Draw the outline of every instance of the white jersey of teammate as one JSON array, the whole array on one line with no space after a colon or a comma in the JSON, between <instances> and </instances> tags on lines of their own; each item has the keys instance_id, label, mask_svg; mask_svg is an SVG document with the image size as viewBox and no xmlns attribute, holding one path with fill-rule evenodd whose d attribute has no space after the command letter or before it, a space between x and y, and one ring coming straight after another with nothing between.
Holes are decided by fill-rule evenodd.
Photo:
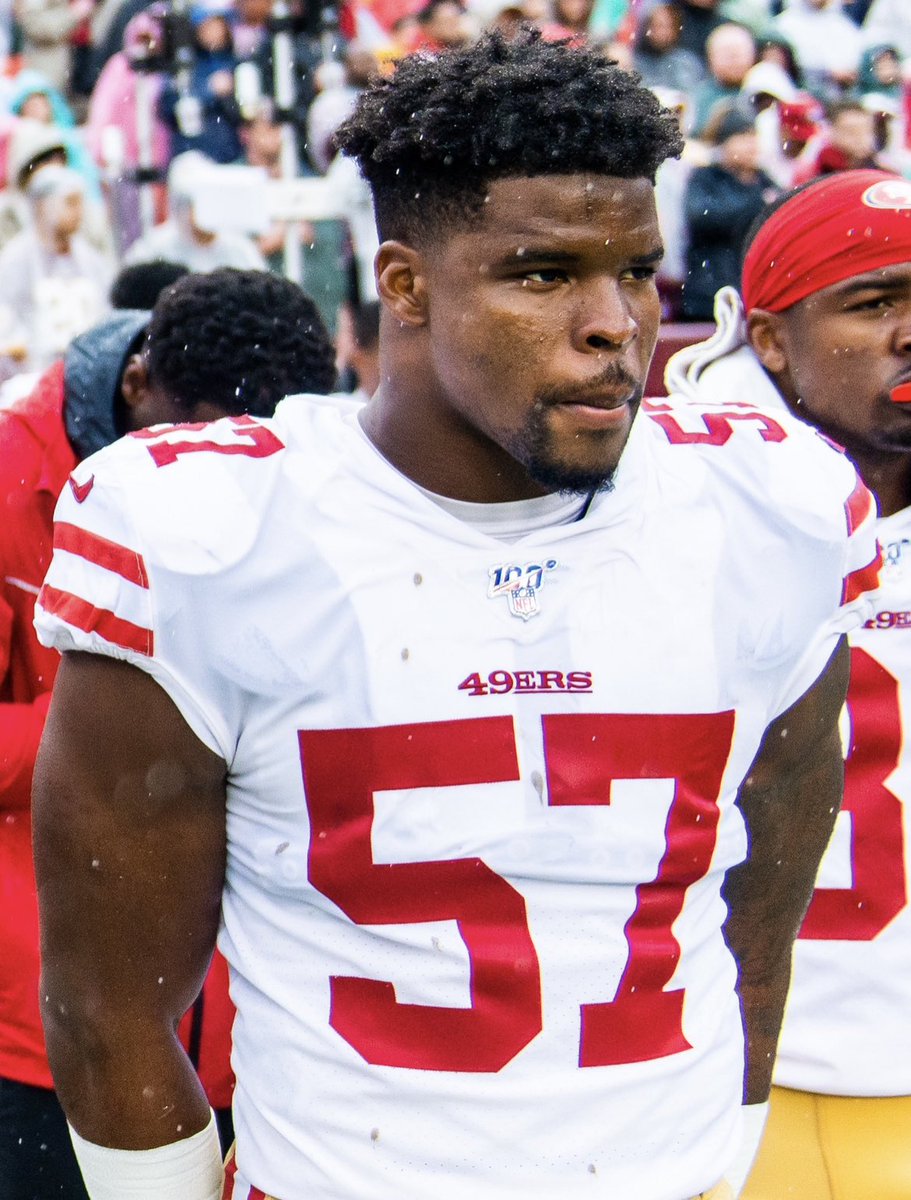
<instances>
[{"instance_id":1,"label":"white jersey of teammate","mask_svg":"<svg viewBox=\"0 0 911 1200\"><path fill-rule=\"evenodd\" d=\"M454 518L389 465L365 438L355 416L296 398L268 422L245 418L134 435L81 465L58 505L55 555L35 618L44 643L125 658L160 681L200 739L228 762L228 861L220 945L233 971L239 1197L251 1186L283 1200L439 1200L633 1196L638 1200L681 1200L717 1183L739 1139L743 1044L733 961L723 941L722 874L745 854L744 826L733 800L768 724L815 681L843 630L869 615L863 591L875 569L869 497L849 463L802 424L740 409L710 416L668 406L637 419L612 492L597 496L580 519L505 544Z\"/></svg>"},{"instance_id":2,"label":"white jersey of teammate","mask_svg":"<svg viewBox=\"0 0 911 1200\"><path fill-rule=\"evenodd\" d=\"M818 877L817 889L795 950L791 991L776 1064L775 1082L789 1088L834 1095L871 1096L911 1095L911 908L908 903L911 874L911 759L903 733L911 721L911 509L877 521L877 532L884 554L881 591L875 596L875 614L851 634L852 673L844 724L847 758L844 803ZM699 399L748 400L772 412L785 409L783 401L748 347L742 346L712 361L712 355L686 352L682 359L691 361L686 375L672 362L667 379Z\"/></svg>"}]
</instances>

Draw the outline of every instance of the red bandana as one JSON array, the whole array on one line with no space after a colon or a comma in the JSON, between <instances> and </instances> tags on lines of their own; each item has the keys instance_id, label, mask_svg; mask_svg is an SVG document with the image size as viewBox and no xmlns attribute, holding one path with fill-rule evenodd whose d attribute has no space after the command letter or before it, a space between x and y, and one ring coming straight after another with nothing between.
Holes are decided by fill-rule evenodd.
<instances>
[{"instance_id":1,"label":"red bandana","mask_svg":"<svg viewBox=\"0 0 911 1200\"><path fill-rule=\"evenodd\" d=\"M778 313L810 295L845 279L900 262L911 262L911 182L879 170L852 170L825 176L786 202L767 220L752 243L744 262L741 292L746 313L755 308Z\"/></svg>"}]
</instances>

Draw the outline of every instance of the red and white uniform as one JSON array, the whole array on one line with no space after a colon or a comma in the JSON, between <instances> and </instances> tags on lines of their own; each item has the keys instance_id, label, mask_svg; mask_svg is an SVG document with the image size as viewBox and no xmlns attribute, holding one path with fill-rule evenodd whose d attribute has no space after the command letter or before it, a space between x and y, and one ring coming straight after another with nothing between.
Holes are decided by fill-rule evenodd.
<instances>
[{"instance_id":1,"label":"red and white uniform","mask_svg":"<svg viewBox=\"0 0 911 1200\"><path fill-rule=\"evenodd\" d=\"M911 761L905 733L911 720L911 509L877 522L885 562L874 615L851 635L852 672L847 705L849 754L846 765L845 799L829 849L821 865L817 889L795 949L792 984L776 1069L776 1082L785 1087L837 1095L886 1097L911 1095L911 908L908 901L911 876Z\"/></svg>"},{"instance_id":2,"label":"red and white uniform","mask_svg":"<svg viewBox=\"0 0 911 1200\"><path fill-rule=\"evenodd\" d=\"M44 642L124 658L158 679L201 740L228 762L228 863L220 945L231 966L234 997L238 1198L252 1187L284 1200L427 1200L635 1196L637 1200L681 1200L717 1183L738 1142L744 1048L733 961L723 941L722 875L745 854L743 823L733 801L767 726L815 681L842 632L870 614L864 593L876 573L870 498L849 463L800 423L740 410L702 415L670 404L637 419L612 492L597 497L582 519L503 544L447 513L381 458L350 415L298 399L285 402L272 422L241 418L132 436L82 465L58 507L55 555L35 617Z\"/></svg>"},{"instance_id":3,"label":"red and white uniform","mask_svg":"<svg viewBox=\"0 0 911 1200\"><path fill-rule=\"evenodd\" d=\"M816 892L794 952L792 983L774 1080L783 1087L832 1095L884 1097L911 1095L911 908L908 901L911 876L911 758L904 735L911 718L911 509L876 522L885 561L873 616L850 634L852 672L845 718L846 772L844 801L829 848L821 865ZM749 349L743 346L689 372L694 397L742 398L760 404L768 411L783 410L785 404Z\"/></svg>"}]
</instances>

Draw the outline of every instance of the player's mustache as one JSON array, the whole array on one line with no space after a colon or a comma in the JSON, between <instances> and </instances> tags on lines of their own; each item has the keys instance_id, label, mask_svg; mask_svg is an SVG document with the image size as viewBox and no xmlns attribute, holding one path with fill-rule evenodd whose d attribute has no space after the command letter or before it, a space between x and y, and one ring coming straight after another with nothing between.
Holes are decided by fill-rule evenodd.
<instances>
[{"instance_id":1,"label":"player's mustache","mask_svg":"<svg viewBox=\"0 0 911 1200\"><path fill-rule=\"evenodd\" d=\"M597 376L581 384L576 384L546 388L538 394L538 401L545 406L563 403L585 403L587 397L595 398L603 397L605 393L615 393L618 397L631 398L632 403L637 403L641 400L643 387L621 363L614 363L609 365Z\"/></svg>"}]
</instances>

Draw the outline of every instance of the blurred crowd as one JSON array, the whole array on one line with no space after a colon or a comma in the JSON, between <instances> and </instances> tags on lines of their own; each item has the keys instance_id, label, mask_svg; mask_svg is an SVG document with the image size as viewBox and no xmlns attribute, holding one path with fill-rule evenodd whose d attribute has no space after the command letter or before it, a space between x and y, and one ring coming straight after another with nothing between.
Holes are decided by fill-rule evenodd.
<instances>
[{"instance_id":1,"label":"blurred crowd","mask_svg":"<svg viewBox=\"0 0 911 1200\"><path fill-rule=\"evenodd\" d=\"M302 281L334 333L342 310L376 301L371 265L375 242L369 194L352 164L334 153L334 134L368 80L404 56L466 44L493 27L509 36L523 23L539 26L544 37L591 44L639 75L677 115L687 142L683 156L662 166L658 180L659 215L668 253L659 278L666 320L707 321L717 288L737 282L742 238L758 211L779 193L830 171L876 165L911 176L911 17L907 0L347 0L338 8L326 0L0 0L0 44L6 63L0 90L0 403L26 391L28 382L111 307L111 283L124 265L163 260L199 273L223 267L268 269Z\"/></svg>"}]
</instances>

